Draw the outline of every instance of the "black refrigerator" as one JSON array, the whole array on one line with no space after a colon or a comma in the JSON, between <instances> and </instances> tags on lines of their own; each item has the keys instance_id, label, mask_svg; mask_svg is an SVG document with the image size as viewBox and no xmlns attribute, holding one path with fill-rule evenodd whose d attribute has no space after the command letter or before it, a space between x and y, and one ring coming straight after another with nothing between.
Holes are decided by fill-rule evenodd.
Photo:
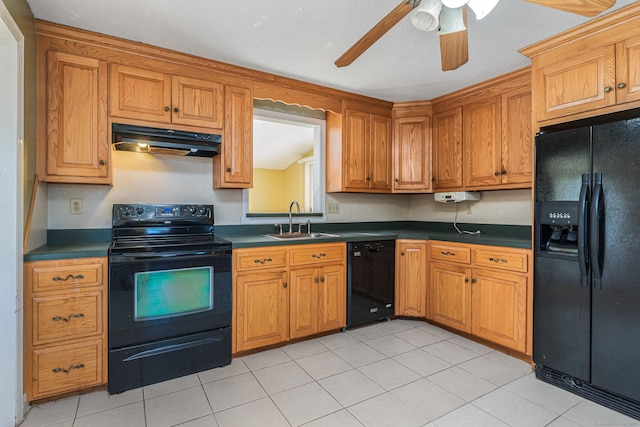
<instances>
[{"instance_id":1,"label":"black refrigerator","mask_svg":"<svg viewBox=\"0 0 640 427\"><path fill-rule=\"evenodd\" d=\"M533 358L538 378L640 420L640 117L553 132L541 132L536 138L534 229L535 240L534 276Z\"/></svg>"}]
</instances>

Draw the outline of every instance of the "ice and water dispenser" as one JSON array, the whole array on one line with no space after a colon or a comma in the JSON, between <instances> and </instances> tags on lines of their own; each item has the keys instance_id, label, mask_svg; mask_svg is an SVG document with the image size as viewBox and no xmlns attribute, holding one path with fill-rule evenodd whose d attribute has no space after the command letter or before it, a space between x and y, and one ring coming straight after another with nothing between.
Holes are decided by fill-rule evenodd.
<instances>
[{"instance_id":1,"label":"ice and water dispenser","mask_svg":"<svg viewBox=\"0 0 640 427\"><path fill-rule=\"evenodd\" d=\"M579 216L580 209L579 202L559 201L554 201L550 202L538 202L536 207L537 211L536 236L536 242L537 254L578 255L578 237L580 229Z\"/></svg>"}]
</instances>

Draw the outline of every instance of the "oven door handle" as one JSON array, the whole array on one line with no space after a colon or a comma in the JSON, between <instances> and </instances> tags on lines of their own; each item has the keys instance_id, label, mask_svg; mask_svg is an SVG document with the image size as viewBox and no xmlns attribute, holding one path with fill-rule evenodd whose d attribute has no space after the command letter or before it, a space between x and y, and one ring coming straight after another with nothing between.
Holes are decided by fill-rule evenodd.
<instances>
[{"instance_id":1,"label":"oven door handle","mask_svg":"<svg viewBox=\"0 0 640 427\"><path fill-rule=\"evenodd\" d=\"M156 259L159 260L175 259L200 258L220 255L225 256L231 255L231 252L228 248L224 250L203 251L181 252L171 252L167 253L149 252L141 252L112 254L109 258L110 262L128 262L140 260L148 261Z\"/></svg>"},{"instance_id":2,"label":"oven door handle","mask_svg":"<svg viewBox=\"0 0 640 427\"><path fill-rule=\"evenodd\" d=\"M140 352L132 355L124 359L125 362L141 359L167 353L181 350L195 347L217 342L221 342L222 338L206 338L197 340L178 344L164 346Z\"/></svg>"}]
</instances>

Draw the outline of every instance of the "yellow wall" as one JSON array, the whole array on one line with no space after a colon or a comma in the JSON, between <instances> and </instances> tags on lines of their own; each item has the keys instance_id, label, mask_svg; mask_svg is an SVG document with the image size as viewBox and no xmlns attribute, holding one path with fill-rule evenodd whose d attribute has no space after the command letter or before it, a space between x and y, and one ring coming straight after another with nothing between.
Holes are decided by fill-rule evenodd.
<instances>
[{"instance_id":1,"label":"yellow wall","mask_svg":"<svg viewBox=\"0 0 640 427\"><path fill-rule=\"evenodd\" d=\"M264 212L288 212L288 207L287 197L285 189L284 176L283 171L267 169L254 169L253 180L253 187L249 191L249 213Z\"/></svg>"}]
</instances>

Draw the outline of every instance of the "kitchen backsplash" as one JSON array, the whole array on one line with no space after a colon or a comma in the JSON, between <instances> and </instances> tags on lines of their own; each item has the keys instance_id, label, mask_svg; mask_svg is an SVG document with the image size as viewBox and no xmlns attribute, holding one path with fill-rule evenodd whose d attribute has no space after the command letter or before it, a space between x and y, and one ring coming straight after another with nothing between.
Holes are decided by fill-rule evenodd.
<instances>
[{"instance_id":1,"label":"kitchen backsplash","mask_svg":"<svg viewBox=\"0 0 640 427\"><path fill-rule=\"evenodd\" d=\"M111 205L118 203L205 203L214 205L216 224L223 225L240 224L242 215L242 190L212 190L212 160L204 158L184 158L172 156L154 156L119 151L111 153L115 165L113 186L62 184L48 184L47 225L50 229L90 228L111 228ZM326 202L339 203L339 213L327 215L327 222L351 222L416 220L453 222L456 207L434 203L432 195L328 194ZM483 199L471 206L471 214L466 214L466 206L459 206L458 221L493 224L531 225L531 203L529 190L502 191L483 192ZM82 199L82 214L70 214L70 199Z\"/></svg>"}]
</instances>

